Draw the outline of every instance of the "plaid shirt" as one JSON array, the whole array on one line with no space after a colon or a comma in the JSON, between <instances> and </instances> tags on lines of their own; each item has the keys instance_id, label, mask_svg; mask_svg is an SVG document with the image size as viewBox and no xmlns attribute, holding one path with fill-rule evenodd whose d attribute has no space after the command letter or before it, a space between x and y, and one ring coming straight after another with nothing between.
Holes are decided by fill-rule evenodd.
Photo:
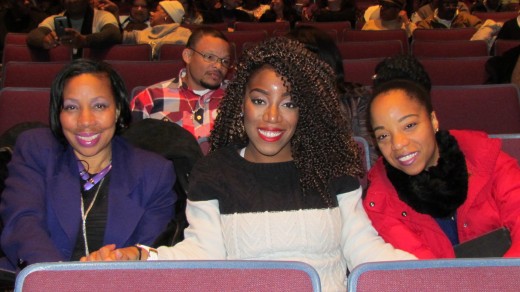
<instances>
[{"instance_id":1,"label":"plaid shirt","mask_svg":"<svg viewBox=\"0 0 520 292\"><path fill-rule=\"evenodd\" d=\"M186 74L185 68L179 72L179 77L158 83L148 87L133 98L130 105L134 121L150 118L158 119L176 123L192 133L196 139L204 138L209 136L215 120L219 103L223 96L227 81L224 81L219 89L215 90L210 90L203 95L199 95L187 88L187 84L183 84L182 79ZM195 119L195 116L203 117L200 122Z\"/></svg>"}]
</instances>

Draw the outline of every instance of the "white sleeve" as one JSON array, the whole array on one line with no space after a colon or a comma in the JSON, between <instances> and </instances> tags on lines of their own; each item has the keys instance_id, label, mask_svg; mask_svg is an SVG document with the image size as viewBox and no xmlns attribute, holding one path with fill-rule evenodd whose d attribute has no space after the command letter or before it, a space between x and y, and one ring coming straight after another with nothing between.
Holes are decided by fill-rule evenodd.
<instances>
[{"instance_id":1,"label":"white sleeve","mask_svg":"<svg viewBox=\"0 0 520 292\"><path fill-rule=\"evenodd\" d=\"M184 233L185 239L173 247L162 246L158 248L158 260L190 260L194 259L215 260L221 260L226 259L226 252L223 240L218 200L200 201L193 201L187 200L186 215L189 223L189 227L185 229Z\"/></svg>"},{"instance_id":2,"label":"white sleeve","mask_svg":"<svg viewBox=\"0 0 520 292\"><path fill-rule=\"evenodd\" d=\"M343 252L346 259L350 271L358 265L367 262L399 260L409 260L418 259L410 253L395 248L390 244L385 242L378 234L367 215L362 205L362 190L360 186L357 190L338 195L338 199L342 220L342 238Z\"/></svg>"},{"instance_id":3,"label":"white sleeve","mask_svg":"<svg viewBox=\"0 0 520 292\"><path fill-rule=\"evenodd\" d=\"M106 11L95 9L94 19L93 22L92 33L97 33L101 31L105 25L111 24L118 28L119 28L119 25L115 16L111 13Z\"/></svg>"},{"instance_id":4,"label":"white sleeve","mask_svg":"<svg viewBox=\"0 0 520 292\"><path fill-rule=\"evenodd\" d=\"M488 48L488 52L490 51L495 41L497 35L501 28L502 28L503 24L502 22L496 22L490 19L487 19L480 27L471 38L470 41L482 40L486 41Z\"/></svg>"}]
</instances>

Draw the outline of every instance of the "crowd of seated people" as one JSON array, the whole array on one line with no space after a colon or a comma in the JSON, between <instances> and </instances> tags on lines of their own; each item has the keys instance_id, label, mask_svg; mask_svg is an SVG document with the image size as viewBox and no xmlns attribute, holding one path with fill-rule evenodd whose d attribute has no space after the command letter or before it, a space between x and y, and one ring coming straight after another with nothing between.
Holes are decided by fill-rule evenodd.
<instances>
[{"instance_id":1,"label":"crowd of seated people","mask_svg":"<svg viewBox=\"0 0 520 292\"><path fill-rule=\"evenodd\" d=\"M242 1L238 0L198 1L191 0L173 1L134 0L130 8L124 9L121 3L109 0L85 1L63 1L63 6L56 5L38 14L32 13L30 17L31 21L25 21L25 27L7 27L0 32L30 32L26 43L34 47L49 49L61 44L70 46L77 50L86 47L98 47L110 46L117 43L148 43L154 47L154 57L162 43L185 44L188 36L185 31L176 27L183 26L191 28L195 25L206 24L227 23L228 30L232 31L236 21L245 22L275 22L284 21L289 22L292 28L298 22L314 22L347 21L351 23L351 27L366 30L387 30L404 29L410 38L415 29L458 28L471 27L482 30L475 34L474 40L485 39L491 44L504 22L484 21L471 14L468 6L477 7L479 3L468 3L451 0L433 0L411 11L406 1L396 0L382 0L376 5L368 7L365 11L360 11L352 1L344 0L316 1L296 0L252 0ZM63 15L68 17L65 35L58 36L53 21L57 15ZM489 11L507 11L512 9L512 5L505 5L500 9L496 8ZM495 7L500 1L485 1L485 7ZM515 30L514 22L506 25L508 31ZM7 18L13 14L14 9L4 11ZM36 8L19 9L23 12L36 10ZM120 28L119 35L115 30L114 25ZM61 9L66 12L55 13ZM43 21L42 17L51 15ZM482 11L475 8L470 11ZM114 17L105 12L111 12Z\"/></svg>"}]
</instances>

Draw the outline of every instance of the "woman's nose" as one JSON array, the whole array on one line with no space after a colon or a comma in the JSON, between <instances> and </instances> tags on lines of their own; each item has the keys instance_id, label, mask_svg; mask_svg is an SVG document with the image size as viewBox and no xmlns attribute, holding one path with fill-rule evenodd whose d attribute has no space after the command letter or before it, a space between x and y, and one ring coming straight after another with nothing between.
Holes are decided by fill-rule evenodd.
<instances>
[{"instance_id":1,"label":"woman's nose","mask_svg":"<svg viewBox=\"0 0 520 292\"><path fill-rule=\"evenodd\" d=\"M408 139L406 136L406 135L399 133L392 135L392 149L394 150L398 150L407 145L408 143Z\"/></svg>"},{"instance_id":2,"label":"woman's nose","mask_svg":"<svg viewBox=\"0 0 520 292\"><path fill-rule=\"evenodd\" d=\"M269 106L264 113L264 120L271 123L275 123L280 121L280 115L279 111L278 106L274 105L270 106Z\"/></svg>"},{"instance_id":3,"label":"woman's nose","mask_svg":"<svg viewBox=\"0 0 520 292\"><path fill-rule=\"evenodd\" d=\"M88 126L92 124L95 118L91 111L87 109L88 110L81 110L78 120L78 124L82 126Z\"/></svg>"}]
</instances>

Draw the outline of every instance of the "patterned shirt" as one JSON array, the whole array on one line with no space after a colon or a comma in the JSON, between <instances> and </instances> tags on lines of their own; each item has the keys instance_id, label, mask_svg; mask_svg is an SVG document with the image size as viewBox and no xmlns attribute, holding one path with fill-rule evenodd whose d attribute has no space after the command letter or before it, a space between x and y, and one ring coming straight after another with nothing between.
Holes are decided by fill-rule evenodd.
<instances>
[{"instance_id":1,"label":"patterned shirt","mask_svg":"<svg viewBox=\"0 0 520 292\"><path fill-rule=\"evenodd\" d=\"M190 132L198 139L208 137L213 126L217 113L218 106L224 94L225 89L228 81L224 81L219 89L215 90L206 90L200 95L188 88L187 84L183 83L182 79L186 74L186 70L184 67L179 73L179 77L158 83L148 87L133 98L130 105L134 121L150 118L158 119L176 123Z\"/></svg>"}]
</instances>

